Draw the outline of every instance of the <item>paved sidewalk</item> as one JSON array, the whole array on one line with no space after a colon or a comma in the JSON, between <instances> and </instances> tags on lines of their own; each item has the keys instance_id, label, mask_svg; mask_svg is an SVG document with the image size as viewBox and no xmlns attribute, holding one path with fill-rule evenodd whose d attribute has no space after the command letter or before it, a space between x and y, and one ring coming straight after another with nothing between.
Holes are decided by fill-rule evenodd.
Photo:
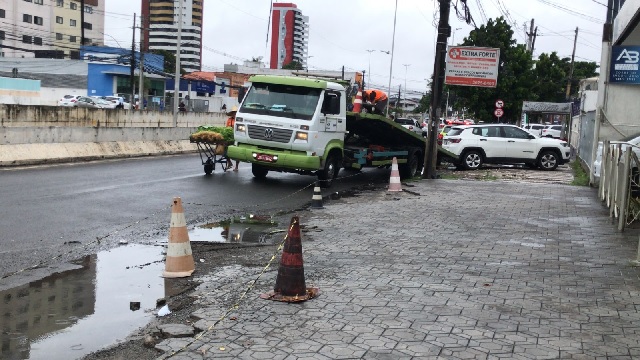
<instances>
[{"instance_id":1,"label":"paved sidewalk","mask_svg":"<svg viewBox=\"0 0 640 360\"><path fill-rule=\"evenodd\" d=\"M273 289L280 256L243 302L218 325L171 359L233 358L250 359L640 359L640 269L628 265L636 257L639 230L632 228L621 234L609 220L607 209L597 201L594 189L564 185L548 185L502 182L438 180L415 182L402 193L371 192L325 204L325 209L301 213L301 223L307 229L302 236L306 282L320 287L320 297L301 304L287 304L258 299L258 295ZM248 274L233 267L209 276L198 292L203 308L195 313L197 328L205 329L212 325L239 297L262 269L257 267ZM187 345L194 338L166 339L156 347L169 352Z\"/></svg>"}]
</instances>

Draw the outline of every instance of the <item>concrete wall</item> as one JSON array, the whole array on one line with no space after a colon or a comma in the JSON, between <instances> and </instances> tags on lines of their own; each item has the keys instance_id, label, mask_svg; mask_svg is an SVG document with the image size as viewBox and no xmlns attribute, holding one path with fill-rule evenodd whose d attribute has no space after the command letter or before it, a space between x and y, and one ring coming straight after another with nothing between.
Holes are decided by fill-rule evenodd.
<instances>
[{"instance_id":1,"label":"concrete wall","mask_svg":"<svg viewBox=\"0 0 640 360\"><path fill-rule=\"evenodd\" d=\"M50 106L25 106L0 104L0 166L10 166L80 161L115 158L196 152L198 148L188 140L190 134L200 125L224 126L227 116L223 113L181 113L178 117L178 127L173 127L173 115L167 112L112 110L56 107Z\"/></svg>"},{"instance_id":2,"label":"concrete wall","mask_svg":"<svg viewBox=\"0 0 640 360\"><path fill-rule=\"evenodd\" d=\"M633 134L640 133L640 123L638 119L640 115L640 85L631 85L609 84L606 94L605 107L606 120L601 125L599 140L600 139L616 140Z\"/></svg>"},{"instance_id":3,"label":"concrete wall","mask_svg":"<svg viewBox=\"0 0 640 360\"><path fill-rule=\"evenodd\" d=\"M25 106L1 104L0 109L0 128L5 127L47 127L51 126L96 127L173 127L173 115L169 112L147 111L136 111L109 109L96 109L48 106ZM178 127L194 128L201 125L209 125L224 126L227 116L223 113L187 113L178 113Z\"/></svg>"}]
</instances>

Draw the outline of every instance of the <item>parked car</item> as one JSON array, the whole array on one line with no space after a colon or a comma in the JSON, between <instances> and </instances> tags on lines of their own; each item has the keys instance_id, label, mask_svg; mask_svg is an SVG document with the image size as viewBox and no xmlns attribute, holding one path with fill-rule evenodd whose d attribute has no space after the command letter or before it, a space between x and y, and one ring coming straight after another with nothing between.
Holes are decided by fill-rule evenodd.
<instances>
[{"instance_id":1,"label":"parked car","mask_svg":"<svg viewBox=\"0 0 640 360\"><path fill-rule=\"evenodd\" d=\"M445 125L438 134L438 140L437 138L438 145L442 145L443 141L443 139L451 129L452 127L452 125Z\"/></svg>"},{"instance_id":2,"label":"parked car","mask_svg":"<svg viewBox=\"0 0 640 360\"><path fill-rule=\"evenodd\" d=\"M116 109L131 109L131 103L127 102L125 98L120 96L102 96L101 98L105 100L109 101L114 104Z\"/></svg>"},{"instance_id":3,"label":"parked car","mask_svg":"<svg viewBox=\"0 0 640 360\"><path fill-rule=\"evenodd\" d=\"M409 118L396 118L395 121L396 122L400 124L405 128L417 134L422 135L422 128L417 120Z\"/></svg>"},{"instance_id":4,"label":"parked car","mask_svg":"<svg viewBox=\"0 0 640 360\"><path fill-rule=\"evenodd\" d=\"M64 95L58 102L58 106L73 106L81 96L82 95Z\"/></svg>"},{"instance_id":5,"label":"parked car","mask_svg":"<svg viewBox=\"0 0 640 360\"><path fill-rule=\"evenodd\" d=\"M443 140L443 147L458 156L456 165L461 168L470 169L477 169L485 163L498 164L527 164L531 166L536 166L543 170L555 170L557 166L568 162L570 157L570 148L568 143L557 139L539 138L514 125L502 124L485 124L480 125L454 126Z\"/></svg>"},{"instance_id":6,"label":"parked car","mask_svg":"<svg viewBox=\"0 0 640 360\"><path fill-rule=\"evenodd\" d=\"M114 103L105 99L102 98L104 97L96 96L92 96L91 98L95 100L93 101L97 103L96 104L101 106L101 108L115 109L117 105L117 103Z\"/></svg>"},{"instance_id":7,"label":"parked car","mask_svg":"<svg viewBox=\"0 0 640 360\"><path fill-rule=\"evenodd\" d=\"M545 128L545 125L541 124L529 124L522 127L522 128L536 136L540 137L543 129Z\"/></svg>"},{"instance_id":8,"label":"parked car","mask_svg":"<svg viewBox=\"0 0 640 360\"><path fill-rule=\"evenodd\" d=\"M640 157L640 133L639 133L624 138L618 141L610 141L610 144L620 144L623 152L630 146L632 150L639 159ZM593 170L596 181L599 181L601 169L602 156L603 152L603 142L599 141L596 153L596 158L594 162Z\"/></svg>"},{"instance_id":9,"label":"parked car","mask_svg":"<svg viewBox=\"0 0 640 360\"><path fill-rule=\"evenodd\" d=\"M542 129L540 137L550 137L558 139L562 138L561 137L562 129L562 125L547 125Z\"/></svg>"},{"instance_id":10,"label":"parked car","mask_svg":"<svg viewBox=\"0 0 640 360\"><path fill-rule=\"evenodd\" d=\"M73 107L92 108L98 109L102 108L106 108L110 104L104 100L88 97L80 96L74 104Z\"/></svg>"}]
</instances>

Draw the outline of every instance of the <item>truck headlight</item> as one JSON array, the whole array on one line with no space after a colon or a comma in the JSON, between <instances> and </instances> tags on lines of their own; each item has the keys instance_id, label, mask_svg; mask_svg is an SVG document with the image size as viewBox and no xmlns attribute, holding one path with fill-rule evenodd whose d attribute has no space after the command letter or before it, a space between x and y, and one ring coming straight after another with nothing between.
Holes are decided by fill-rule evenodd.
<instances>
[{"instance_id":1,"label":"truck headlight","mask_svg":"<svg viewBox=\"0 0 640 360\"><path fill-rule=\"evenodd\" d=\"M236 124L236 131L244 133L246 130L246 126L243 124Z\"/></svg>"},{"instance_id":2,"label":"truck headlight","mask_svg":"<svg viewBox=\"0 0 640 360\"><path fill-rule=\"evenodd\" d=\"M294 142L302 142L306 143L308 139L308 133L304 132L296 132L295 139L294 137Z\"/></svg>"}]
</instances>

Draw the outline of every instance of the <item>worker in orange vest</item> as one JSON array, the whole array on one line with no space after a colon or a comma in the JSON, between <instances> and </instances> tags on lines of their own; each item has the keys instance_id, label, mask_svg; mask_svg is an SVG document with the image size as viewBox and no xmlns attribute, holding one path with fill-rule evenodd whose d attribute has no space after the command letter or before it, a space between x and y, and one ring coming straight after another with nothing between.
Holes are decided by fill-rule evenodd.
<instances>
[{"instance_id":1,"label":"worker in orange vest","mask_svg":"<svg viewBox=\"0 0 640 360\"><path fill-rule=\"evenodd\" d=\"M235 122L235 118L237 110L237 106L233 106L232 110L228 112L227 111L228 118L226 122L226 127L229 127L234 128ZM238 171L239 161L240 160L236 160L235 164L235 168L233 168L233 171ZM232 167L232 160L227 158L227 166L228 168ZM226 155L226 150L225 153Z\"/></svg>"},{"instance_id":2,"label":"worker in orange vest","mask_svg":"<svg viewBox=\"0 0 640 360\"><path fill-rule=\"evenodd\" d=\"M388 98L387 94L383 91L375 89L364 90L363 96L363 100L367 102L363 106L372 113L377 114L384 114L385 109L388 103Z\"/></svg>"}]
</instances>

